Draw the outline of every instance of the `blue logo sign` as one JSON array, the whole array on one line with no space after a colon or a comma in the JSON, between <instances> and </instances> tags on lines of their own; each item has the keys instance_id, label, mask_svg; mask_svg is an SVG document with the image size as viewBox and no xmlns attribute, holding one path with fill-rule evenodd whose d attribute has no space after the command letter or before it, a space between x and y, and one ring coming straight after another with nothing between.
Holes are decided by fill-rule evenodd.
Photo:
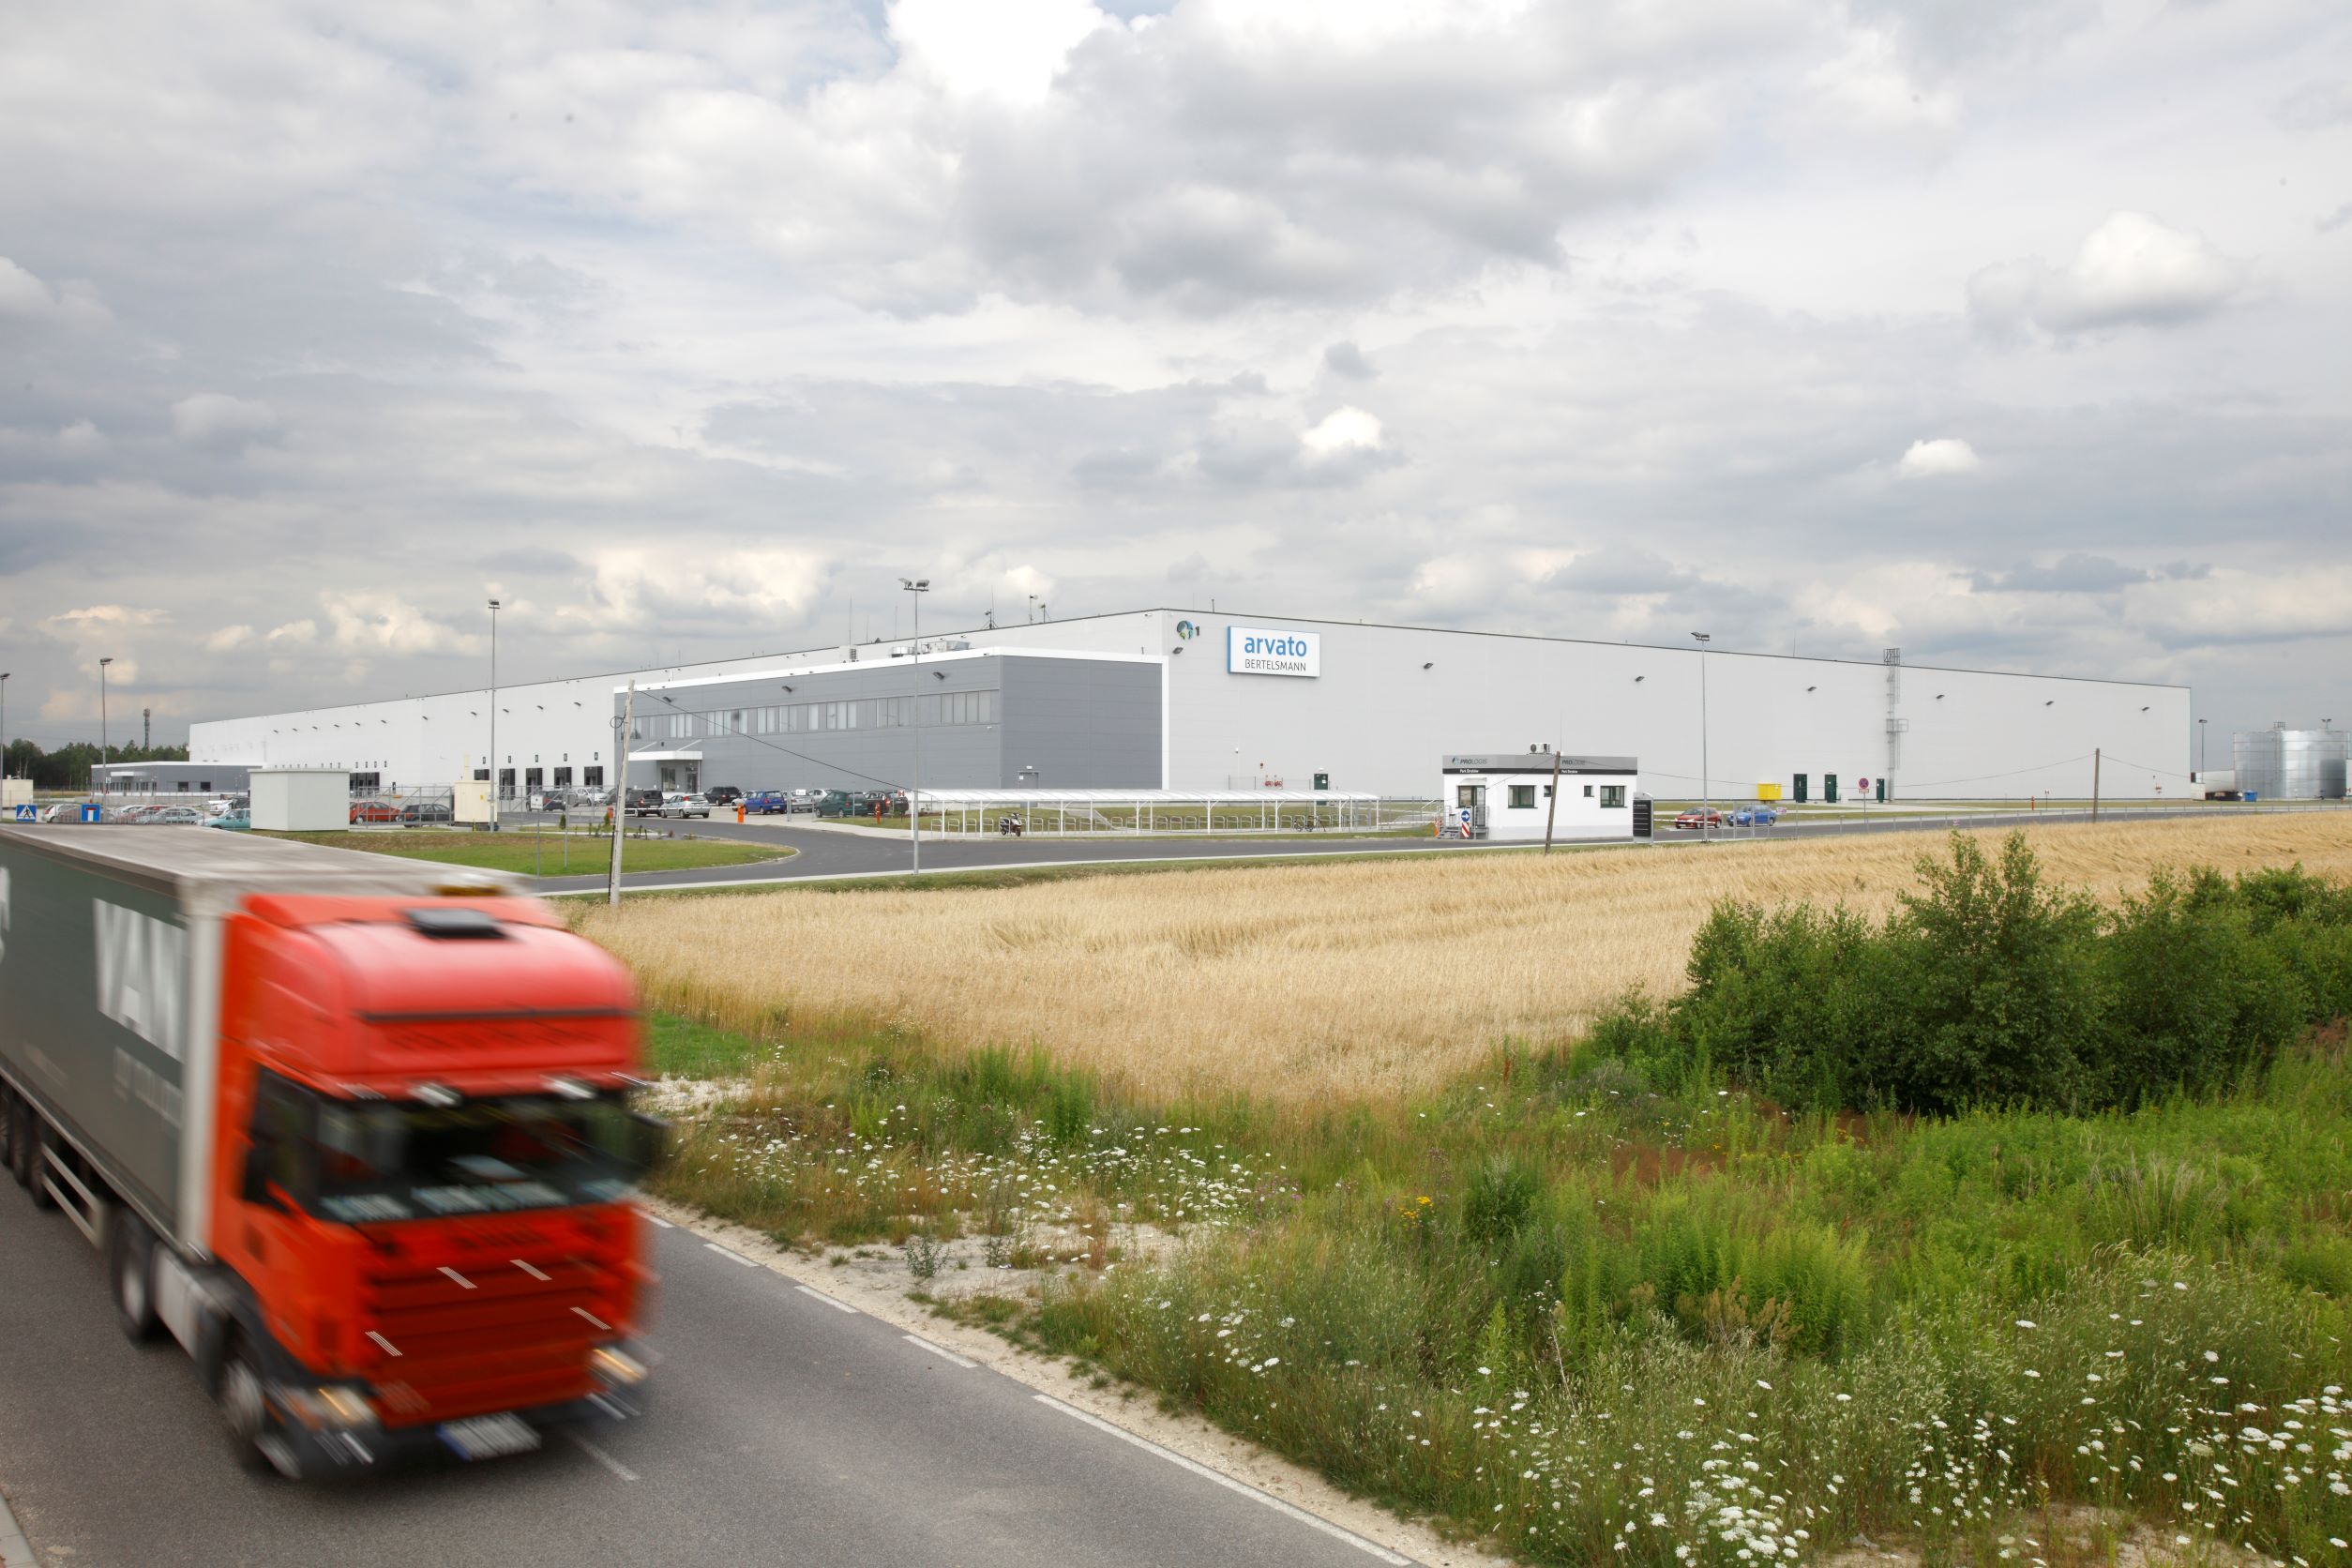
<instances>
[{"instance_id":1,"label":"blue logo sign","mask_svg":"<svg viewBox=\"0 0 2352 1568\"><path fill-rule=\"evenodd\" d=\"M1275 628L1228 626L1229 671L1238 673L1311 677L1319 676L1319 633Z\"/></svg>"},{"instance_id":2,"label":"blue logo sign","mask_svg":"<svg viewBox=\"0 0 2352 1568\"><path fill-rule=\"evenodd\" d=\"M1188 620L1179 620L1173 630L1181 641L1190 641L1200 635L1201 628L1196 624Z\"/></svg>"}]
</instances>

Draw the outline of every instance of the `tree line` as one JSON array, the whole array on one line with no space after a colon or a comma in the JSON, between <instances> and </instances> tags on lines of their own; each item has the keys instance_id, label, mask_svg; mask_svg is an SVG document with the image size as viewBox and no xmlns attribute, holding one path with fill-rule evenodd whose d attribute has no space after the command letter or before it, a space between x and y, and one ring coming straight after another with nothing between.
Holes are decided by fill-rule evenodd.
<instances>
[{"instance_id":1,"label":"tree line","mask_svg":"<svg viewBox=\"0 0 2352 1568\"><path fill-rule=\"evenodd\" d=\"M189 759L186 745L144 746L123 744L107 746L102 760L97 744L75 742L48 752L30 740L21 738L8 743L5 751L5 776L31 779L37 790L68 790L88 788L93 766L100 762L182 761Z\"/></svg>"}]
</instances>

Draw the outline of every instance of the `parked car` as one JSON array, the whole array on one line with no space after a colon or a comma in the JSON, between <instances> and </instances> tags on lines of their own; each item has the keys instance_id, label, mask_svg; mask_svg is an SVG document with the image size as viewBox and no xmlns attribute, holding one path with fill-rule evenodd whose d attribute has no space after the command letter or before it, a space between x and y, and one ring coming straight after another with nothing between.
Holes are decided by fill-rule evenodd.
<instances>
[{"instance_id":1,"label":"parked car","mask_svg":"<svg viewBox=\"0 0 2352 1568\"><path fill-rule=\"evenodd\" d=\"M665 794L658 808L659 816L682 818L698 817L708 819L711 814L711 805L708 798L699 793L670 792Z\"/></svg>"},{"instance_id":2,"label":"parked car","mask_svg":"<svg viewBox=\"0 0 2352 1568\"><path fill-rule=\"evenodd\" d=\"M144 821L147 825L180 825L202 826L207 822L204 814L194 806L174 805L156 807L150 811Z\"/></svg>"},{"instance_id":3,"label":"parked car","mask_svg":"<svg viewBox=\"0 0 2352 1568\"><path fill-rule=\"evenodd\" d=\"M747 814L758 815L780 813L785 810L785 796L781 791L753 791L743 797L742 806Z\"/></svg>"},{"instance_id":4,"label":"parked car","mask_svg":"<svg viewBox=\"0 0 2352 1568\"><path fill-rule=\"evenodd\" d=\"M627 793L627 812L636 815L651 815L658 813L664 799L664 792L657 789L631 789Z\"/></svg>"},{"instance_id":5,"label":"parked car","mask_svg":"<svg viewBox=\"0 0 2352 1568\"><path fill-rule=\"evenodd\" d=\"M816 812L826 793L823 790L809 787L793 789L788 792L786 799L786 810L792 812Z\"/></svg>"},{"instance_id":6,"label":"parked car","mask_svg":"<svg viewBox=\"0 0 2352 1568\"><path fill-rule=\"evenodd\" d=\"M859 815L863 809L861 799L845 791L823 791L813 808L820 817L850 817Z\"/></svg>"},{"instance_id":7,"label":"parked car","mask_svg":"<svg viewBox=\"0 0 2352 1568\"><path fill-rule=\"evenodd\" d=\"M399 813L399 820L404 826L423 823L450 822L455 819L450 805L437 802L415 802L403 807Z\"/></svg>"},{"instance_id":8,"label":"parked car","mask_svg":"<svg viewBox=\"0 0 2352 1568\"><path fill-rule=\"evenodd\" d=\"M378 799L368 799L352 803L349 819L352 823L396 823L401 820L401 808L393 803Z\"/></svg>"},{"instance_id":9,"label":"parked car","mask_svg":"<svg viewBox=\"0 0 2352 1568\"><path fill-rule=\"evenodd\" d=\"M205 824L212 827L236 831L250 831L249 812L242 808L234 810L212 816Z\"/></svg>"},{"instance_id":10,"label":"parked car","mask_svg":"<svg viewBox=\"0 0 2352 1568\"><path fill-rule=\"evenodd\" d=\"M1732 825L1741 826L1766 826L1775 824L1779 814L1775 807L1759 805L1753 807L1743 807L1731 813L1729 819Z\"/></svg>"},{"instance_id":11,"label":"parked car","mask_svg":"<svg viewBox=\"0 0 2352 1568\"><path fill-rule=\"evenodd\" d=\"M708 788L701 792L709 804L715 807L731 806L744 798L744 792L735 786L721 785Z\"/></svg>"},{"instance_id":12,"label":"parked car","mask_svg":"<svg viewBox=\"0 0 2352 1568\"><path fill-rule=\"evenodd\" d=\"M1726 819L1721 811L1711 808L1693 808L1678 814L1673 824L1678 829L1701 829L1726 825Z\"/></svg>"},{"instance_id":13,"label":"parked car","mask_svg":"<svg viewBox=\"0 0 2352 1568\"><path fill-rule=\"evenodd\" d=\"M564 812L569 809L571 803L568 792L558 789L550 789L535 795L532 809L549 812Z\"/></svg>"}]
</instances>

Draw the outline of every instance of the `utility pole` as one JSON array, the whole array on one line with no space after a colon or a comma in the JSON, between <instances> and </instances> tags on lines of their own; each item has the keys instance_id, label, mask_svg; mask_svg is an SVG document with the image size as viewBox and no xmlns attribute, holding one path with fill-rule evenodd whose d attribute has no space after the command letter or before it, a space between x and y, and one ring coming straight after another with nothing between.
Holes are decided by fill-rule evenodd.
<instances>
[{"instance_id":1,"label":"utility pole","mask_svg":"<svg viewBox=\"0 0 2352 1568\"><path fill-rule=\"evenodd\" d=\"M916 694L910 718L913 731L913 760L912 779L909 794L909 808L912 871L920 873L920 805L921 709L925 695L921 686L919 612L921 596L930 590L928 579L901 579L902 588L910 594L912 607L914 680Z\"/></svg>"},{"instance_id":2,"label":"utility pole","mask_svg":"<svg viewBox=\"0 0 2352 1568\"><path fill-rule=\"evenodd\" d=\"M2201 783L2207 767L2206 753L2206 739L2208 719L2201 717L2197 719L2198 731L2198 770Z\"/></svg>"},{"instance_id":3,"label":"utility pole","mask_svg":"<svg viewBox=\"0 0 2352 1568\"><path fill-rule=\"evenodd\" d=\"M1711 634L1695 631L1691 633L1697 645L1701 681L1702 797L1702 837L1712 837L1711 791L1710 774L1707 703L1707 644L1711 641Z\"/></svg>"},{"instance_id":4,"label":"utility pole","mask_svg":"<svg viewBox=\"0 0 2352 1568\"><path fill-rule=\"evenodd\" d=\"M1552 778L1547 799L1546 827L1544 852L1547 856L1552 847L1554 825L1556 820L1558 791L1561 768L1561 756L1555 746L1553 749L1553 762Z\"/></svg>"},{"instance_id":5,"label":"utility pole","mask_svg":"<svg viewBox=\"0 0 2352 1568\"><path fill-rule=\"evenodd\" d=\"M633 724L634 677L628 683L624 714L615 723L618 737L616 745L617 770L612 810L612 838L609 877L608 904L618 905L623 861L623 840L626 829L628 785L627 780L629 741Z\"/></svg>"},{"instance_id":6,"label":"utility pole","mask_svg":"<svg viewBox=\"0 0 2352 1568\"><path fill-rule=\"evenodd\" d=\"M109 746L108 742L106 682L106 670L113 660L111 656L98 659L101 689L101 745L98 761L102 765L107 761ZM94 792L98 783L94 769L90 782Z\"/></svg>"},{"instance_id":7,"label":"utility pole","mask_svg":"<svg viewBox=\"0 0 2352 1568\"><path fill-rule=\"evenodd\" d=\"M2102 749L2094 748L2094 771L2090 815L2092 821L2096 822L2098 818L2100 799L2101 766L2103 754Z\"/></svg>"},{"instance_id":8,"label":"utility pole","mask_svg":"<svg viewBox=\"0 0 2352 1568\"><path fill-rule=\"evenodd\" d=\"M151 707L143 706L143 736L142 750L147 751L152 749L151 731Z\"/></svg>"},{"instance_id":9,"label":"utility pole","mask_svg":"<svg viewBox=\"0 0 2352 1568\"><path fill-rule=\"evenodd\" d=\"M0 778L7 777L7 767L6 763L8 746L6 734L5 715L6 684L9 677L8 672L0 671Z\"/></svg>"},{"instance_id":10,"label":"utility pole","mask_svg":"<svg viewBox=\"0 0 2352 1568\"><path fill-rule=\"evenodd\" d=\"M497 612L501 606L500 599L490 598L488 602L490 619L489 716L490 719L490 770L491 785L491 831L499 832L502 786L500 767L496 745L496 725L498 698L496 662L496 635Z\"/></svg>"}]
</instances>

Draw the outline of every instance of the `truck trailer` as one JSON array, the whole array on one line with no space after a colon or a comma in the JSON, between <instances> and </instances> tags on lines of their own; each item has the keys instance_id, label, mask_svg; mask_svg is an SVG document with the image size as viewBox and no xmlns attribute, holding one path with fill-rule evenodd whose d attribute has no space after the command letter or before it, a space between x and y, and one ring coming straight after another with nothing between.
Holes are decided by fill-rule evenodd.
<instances>
[{"instance_id":1,"label":"truck trailer","mask_svg":"<svg viewBox=\"0 0 2352 1568\"><path fill-rule=\"evenodd\" d=\"M423 1452L476 1459L535 1448L550 1425L639 1414L649 1356L638 1340L655 1284L633 1186L659 1150L660 1125L629 1108L641 1056L641 1019L629 974L502 876L202 827L0 826L0 1160L39 1208L57 1208L107 1259L115 1317L134 1343L170 1333L217 1401L239 1460L299 1478L366 1470Z\"/></svg>"}]
</instances>

